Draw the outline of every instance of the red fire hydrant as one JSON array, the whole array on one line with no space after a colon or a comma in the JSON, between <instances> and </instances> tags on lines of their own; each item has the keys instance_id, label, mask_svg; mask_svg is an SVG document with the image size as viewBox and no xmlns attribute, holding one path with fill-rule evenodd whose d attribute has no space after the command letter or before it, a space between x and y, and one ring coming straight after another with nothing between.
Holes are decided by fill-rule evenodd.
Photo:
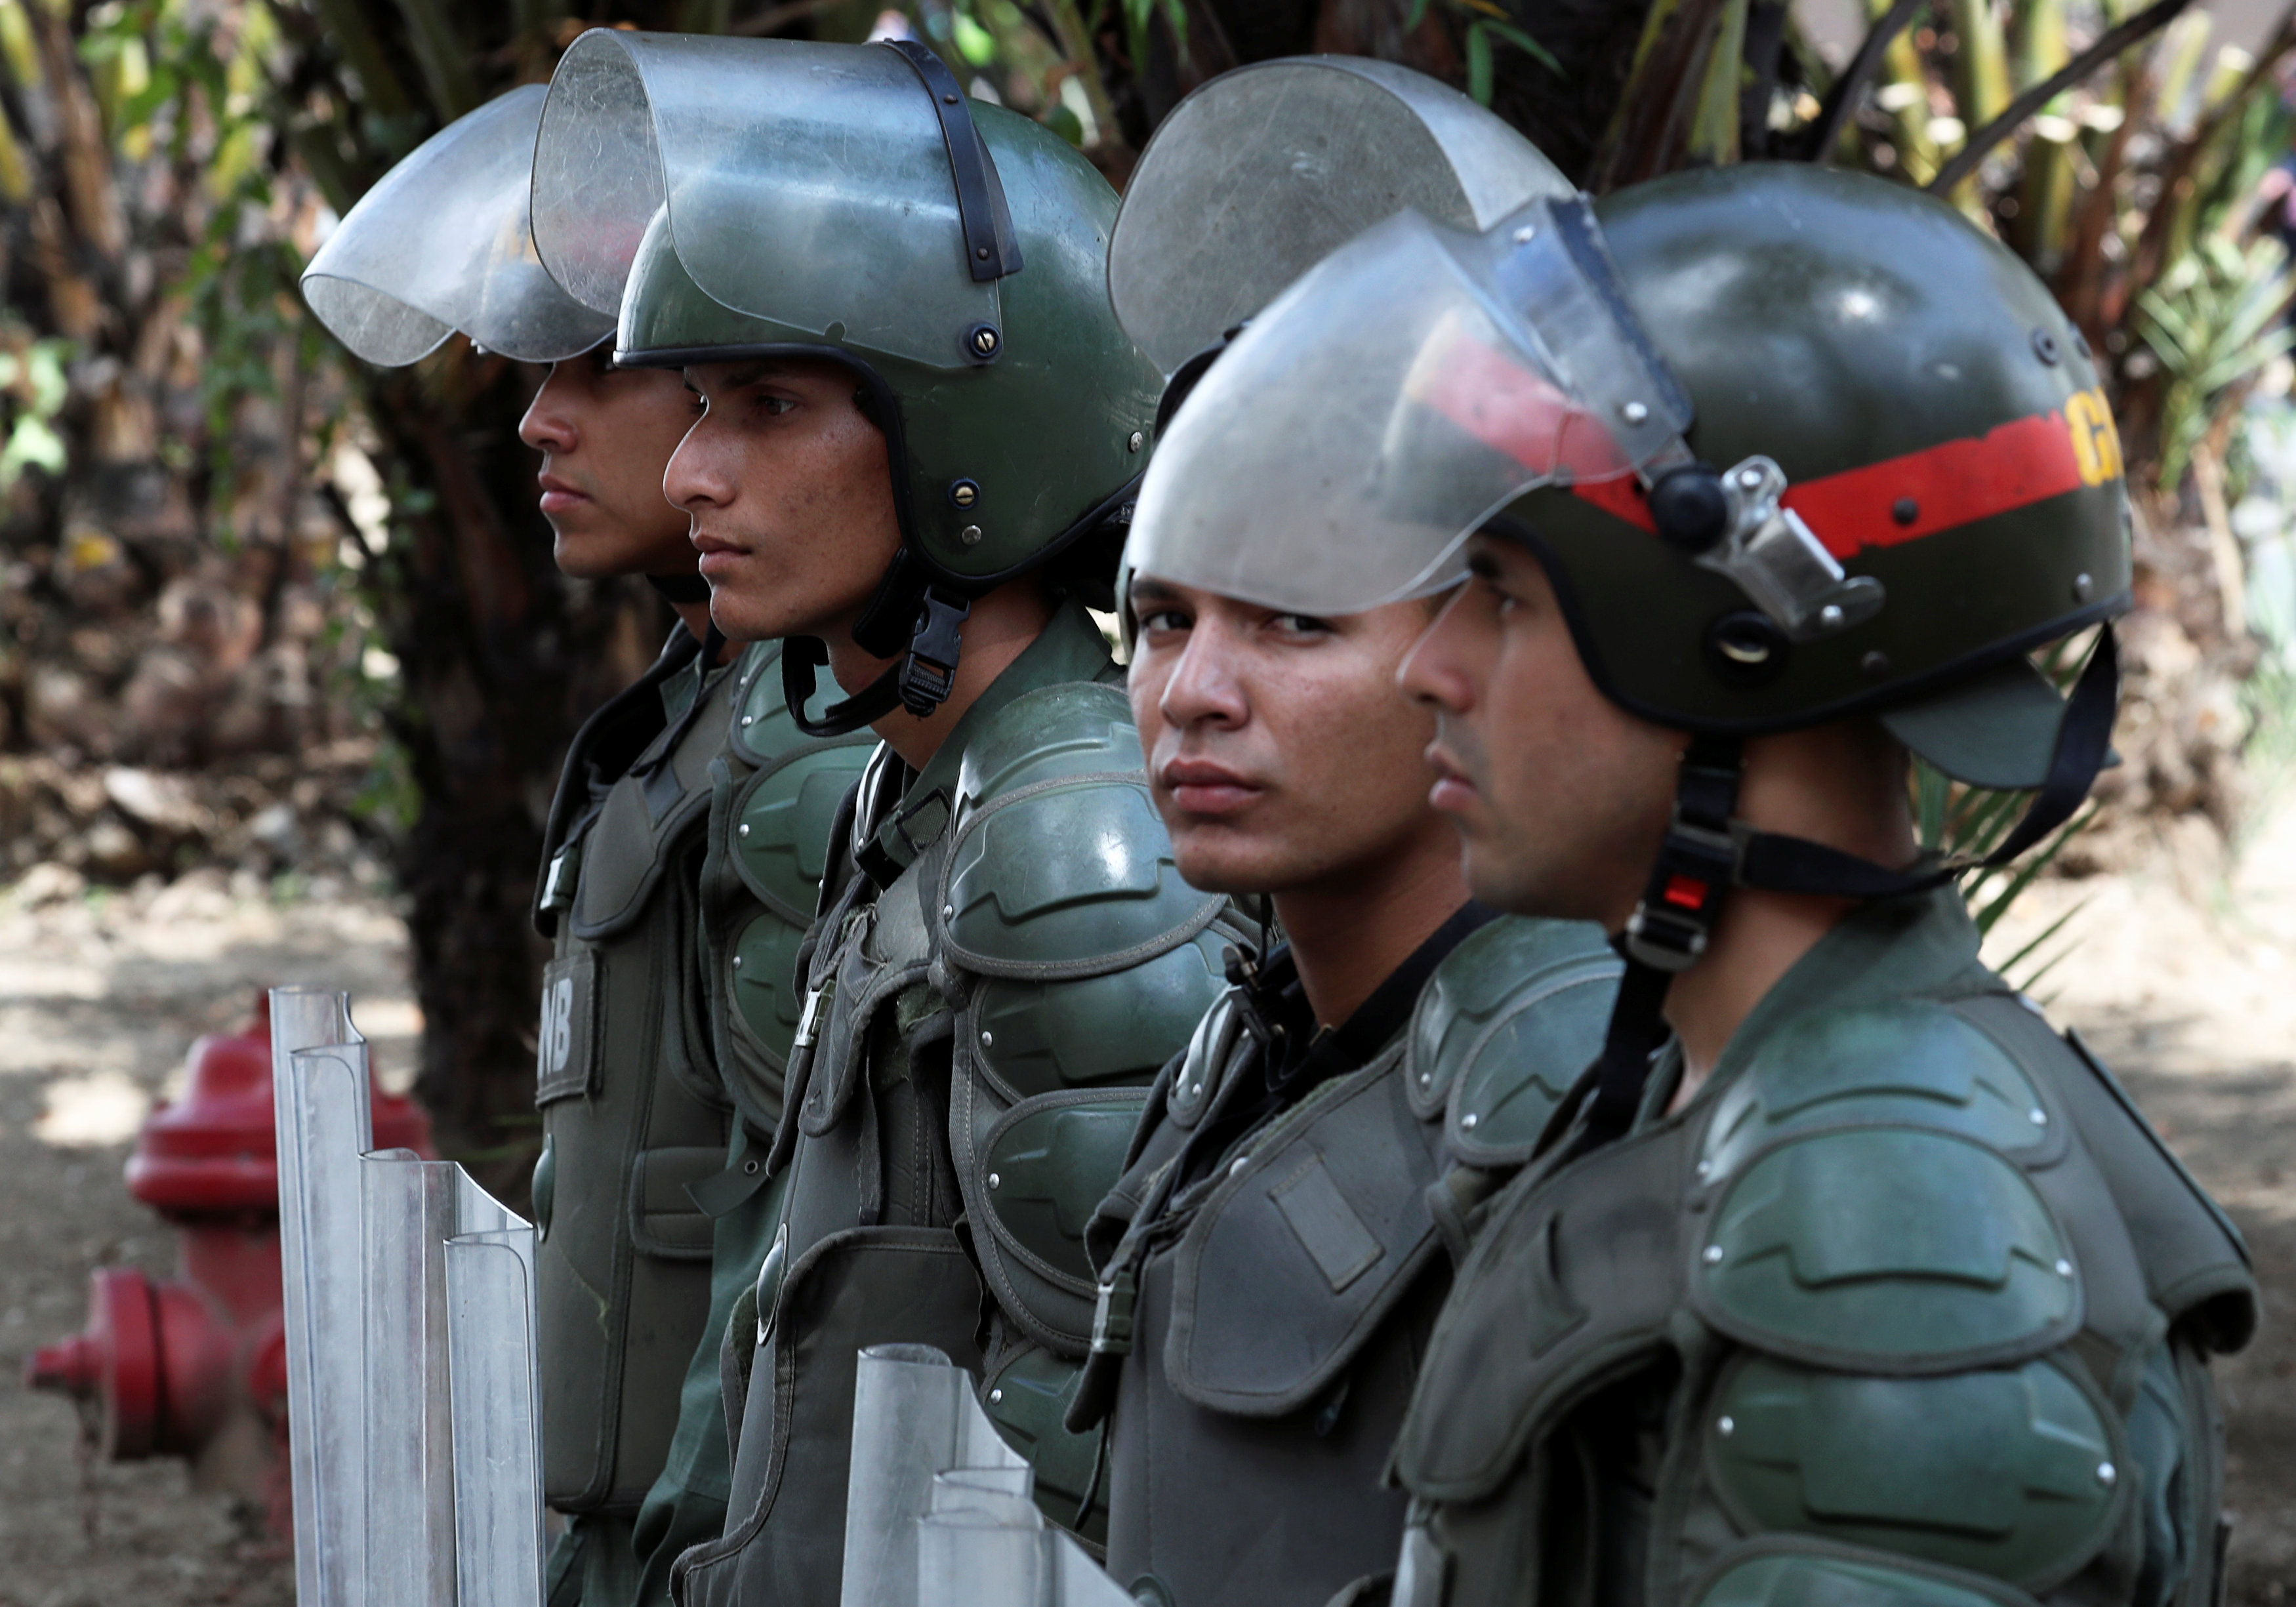
<instances>
[{"instance_id":1,"label":"red fire hydrant","mask_svg":"<svg viewBox=\"0 0 2296 1607\"><path fill-rule=\"evenodd\" d=\"M285 1472L286 1386L268 995L258 994L253 1020L235 1035L201 1037L189 1051L185 1095L147 1119L125 1171L129 1192L181 1230L176 1277L156 1281L137 1268L103 1267L93 1271L86 1330L38 1350L26 1367L29 1384L74 1397L100 1457L123 1461L168 1455L186 1457L201 1486L231 1489L267 1505L276 1534L291 1534ZM372 1093L374 1144L431 1154L428 1119L415 1105L376 1088Z\"/></svg>"}]
</instances>

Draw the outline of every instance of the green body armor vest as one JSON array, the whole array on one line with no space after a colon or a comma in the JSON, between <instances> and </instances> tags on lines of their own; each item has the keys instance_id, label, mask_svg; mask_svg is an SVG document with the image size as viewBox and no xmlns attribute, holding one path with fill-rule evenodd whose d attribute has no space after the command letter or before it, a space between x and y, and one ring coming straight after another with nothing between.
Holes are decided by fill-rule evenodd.
<instances>
[{"instance_id":1,"label":"green body armor vest","mask_svg":"<svg viewBox=\"0 0 2296 1607\"><path fill-rule=\"evenodd\" d=\"M817 741L802 734L786 710L777 642L746 646L732 668L732 718L722 750L711 765L709 821L699 883L700 950L696 973L683 999L700 1019L693 1029L711 1048L724 1100L737 1114L721 1170L692 1188L695 1201L711 1219L708 1318L685 1366L668 1460L645 1498L632 1537L641 1571L635 1600L643 1603L667 1600L670 1569L682 1550L722 1533L730 1476L730 1454L721 1395L721 1353L734 1304L754 1282L779 1218L780 1200L763 1176L802 994L799 972L838 813L874 744L865 734ZM838 695L824 685L811 714Z\"/></svg>"},{"instance_id":2,"label":"green body armor vest","mask_svg":"<svg viewBox=\"0 0 2296 1607\"><path fill-rule=\"evenodd\" d=\"M1393 1465L1414 1501L1395 1591L1396 1607L1710 1607L1865 1603L1915 1607L2209 1607L2221 1591L2221 1429L2205 1358L2244 1345L2255 1322L2255 1290L2237 1234L2176 1161L2103 1069L1978 961L1976 931L1951 890L1861 908L1803 959L1742 1024L1709 1079L1676 1113L1662 1116L1676 1075L1661 1075L1633 1133L1558 1170L1533 1164L1497 1197L1439 1321Z\"/></svg>"},{"instance_id":3,"label":"green body armor vest","mask_svg":"<svg viewBox=\"0 0 2296 1607\"><path fill-rule=\"evenodd\" d=\"M1071 603L958 725L933 764L915 777L882 749L864 776L832 881L842 888L816 929L771 1171L786 1201L752 1293L735 1308L726 1338L726 1416L737 1431L726 1535L679 1559L673 1590L685 1604L837 1600L841 1569L856 1352L871 1343L930 1343L981 1376L984 1405L1007 1438L1033 1459L1046 1510L1071 1521L1095 1480L1095 1444L1064 1435L1059 1421L1089 1332L1093 1283L1080 1240L1086 1217L1116 1174L1148 1082L1217 992L1225 948L1245 939L1228 904L1183 884L1139 769L1139 744L1120 691L1070 676L1112 671L1090 618Z\"/></svg>"},{"instance_id":4,"label":"green body armor vest","mask_svg":"<svg viewBox=\"0 0 2296 1607\"><path fill-rule=\"evenodd\" d=\"M1230 988L1155 1086L1123 1174L1086 1232L1107 1298L1089 1369L1120 1368L1109 1423L1109 1572L1120 1584L1176 1607L1319 1607L1341 1590L1392 1568L1406 1500L1380 1479L1451 1270L1433 1201L1456 1169L1519 1165L1600 1044L1620 965L1593 925L1501 917L1463 939L1429 975L1405 1028L1358 1068L1333 1076L1214 1155L1195 1153L1196 1133L1217 1134L1222 1110L1264 1087L1268 1028L1250 988Z\"/></svg>"},{"instance_id":5,"label":"green body armor vest","mask_svg":"<svg viewBox=\"0 0 2296 1607\"><path fill-rule=\"evenodd\" d=\"M690 1030L686 1004L694 965L694 867L709 804L709 765L726 738L732 682L726 673L703 674L693 640L681 629L654 670L598 712L577 737L553 813L537 919L555 947L544 982L536 1078L545 1146L535 1173L544 1488L551 1505L572 1513L629 1513L663 1465L676 1416L678 1383L701 1330L708 1297L709 1223L686 1190L723 1168L726 1112L706 1045Z\"/></svg>"}]
</instances>

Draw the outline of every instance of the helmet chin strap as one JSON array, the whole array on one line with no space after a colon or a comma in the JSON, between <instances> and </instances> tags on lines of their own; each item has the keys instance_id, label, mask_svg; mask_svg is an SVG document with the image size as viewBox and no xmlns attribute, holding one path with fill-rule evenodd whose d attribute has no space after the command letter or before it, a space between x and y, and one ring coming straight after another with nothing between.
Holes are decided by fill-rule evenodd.
<instances>
[{"instance_id":1,"label":"helmet chin strap","mask_svg":"<svg viewBox=\"0 0 2296 1607\"><path fill-rule=\"evenodd\" d=\"M1755 831L1734 817L1742 769L1742 738L1694 735L1683 755L1669 828L1640 901L1615 943L1627 962L1600 1056L1549 1128L1549 1141L1562 1144L1558 1165L1609 1144L1628 1133L1641 1110L1654 1057L1668 1034L1663 1008L1672 980L1702 957L1732 887L1864 900L1907 895L1938 888L1972 869L2005 865L2053 832L2079 808L2106 758L2119 696L2117 644L2108 624L2066 705L2048 775L2014 829L1986 857L1910 871L1890 868L1818 842Z\"/></svg>"},{"instance_id":2,"label":"helmet chin strap","mask_svg":"<svg viewBox=\"0 0 2296 1607\"><path fill-rule=\"evenodd\" d=\"M930 717L952 692L962 648L961 627L970 611L970 600L927 582L911 602L914 619L902 657L865 689L831 706L816 719L806 712L818 686L818 672L828 661L826 644L815 637L793 638L785 643L782 658L785 701L794 723L808 736L824 739L855 732L902 707L917 718ZM872 641L883 641L884 603L903 567L897 562L894 572L852 632L857 642L873 652Z\"/></svg>"}]
</instances>

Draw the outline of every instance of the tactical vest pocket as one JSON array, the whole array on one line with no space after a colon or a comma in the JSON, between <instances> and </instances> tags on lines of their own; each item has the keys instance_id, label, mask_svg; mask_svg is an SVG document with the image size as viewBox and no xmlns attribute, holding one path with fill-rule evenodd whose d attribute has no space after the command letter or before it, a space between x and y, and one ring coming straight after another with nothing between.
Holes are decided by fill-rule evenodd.
<instances>
[{"instance_id":1,"label":"tactical vest pocket","mask_svg":"<svg viewBox=\"0 0 2296 1607\"><path fill-rule=\"evenodd\" d=\"M1431 1131L1408 1107L1398 1045L1357 1070L1334 1081L1255 1137L1199 1207L1175 1249L1166 1377L1180 1398L1212 1410L1246 1417L1276 1417L1299 1409L1331 1388L1411 1291L1439 1247L1425 1193L1439 1175ZM1270 1345L1265 1336L1279 1332L1284 1344Z\"/></svg>"},{"instance_id":2,"label":"tactical vest pocket","mask_svg":"<svg viewBox=\"0 0 2296 1607\"><path fill-rule=\"evenodd\" d=\"M981 1359L973 1340L981 1298L979 1282L955 1234L946 1230L857 1227L829 1235L805 1250L784 1277L767 1339L752 1359L725 1537L682 1554L673 1570L673 1594L689 1607L732 1607L739 1602L835 1603L841 1577L857 1353L881 1342L930 1344L976 1373Z\"/></svg>"},{"instance_id":3,"label":"tactical vest pocket","mask_svg":"<svg viewBox=\"0 0 2296 1607\"><path fill-rule=\"evenodd\" d=\"M630 1185L629 1221L631 1241L641 1253L669 1260L706 1261L710 1258L714 1222L694 1201L688 1187L717 1175L724 1167L723 1147L665 1147L640 1151L635 1159Z\"/></svg>"},{"instance_id":4,"label":"tactical vest pocket","mask_svg":"<svg viewBox=\"0 0 2296 1607\"><path fill-rule=\"evenodd\" d=\"M536 1105L539 1108L563 1099L587 1096L593 1092L597 1058L594 1050L596 955L586 949L551 963L545 970L537 1036Z\"/></svg>"}]
</instances>

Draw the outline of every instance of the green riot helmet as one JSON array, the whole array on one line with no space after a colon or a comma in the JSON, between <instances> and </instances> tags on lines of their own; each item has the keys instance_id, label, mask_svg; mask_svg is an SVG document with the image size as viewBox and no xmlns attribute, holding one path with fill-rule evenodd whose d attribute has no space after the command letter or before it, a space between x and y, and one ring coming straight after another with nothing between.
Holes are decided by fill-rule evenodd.
<instances>
[{"instance_id":1,"label":"green riot helmet","mask_svg":"<svg viewBox=\"0 0 2296 1607\"><path fill-rule=\"evenodd\" d=\"M459 330L477 346L526 362L552 363L589 351L613 333L612 308L586 307L564 292L544 269L535 252L528 216L531 161L545 92L539 85L513 88L432 135L376 183L330 234L302 275L300 288L314 313L358 358L381 366L405 366L429 354Z\"/></svg>"},{"instance_id":2,"label":"green riot helmet","mask_svg":"<svg viewBox=\"0 0 2296 1607\"><path fill-rule=\"evenodd\" d=\"M1103 603L1119 528L1145 461L1161 377L1119 327L1109 307L1105 254L1118 201L1106 182L1071 146L1027 118L967 100L939 58L915 44L838 45L599 31L578 38L554 75L536 152L534 217L539 254L562 285L593 307L619 307L617 362L664 367L768 356L825 357L852 367L888 439L903 549L854 635L878 657L906 652L885 678L816 719L791 709L817 735L857 728L899 704L929 715L954 680L959 622L973 597L1053 560ZM822 658L815 645L783 654L795 700ZM644 236L627 274L615 242Z\"/></svg>"},{"instance_id":3,"label":"green riot helmet","mask_svg":"<svg viewBox=\"0 0 2296 1607\"><path fill-rule=\"evenodd\" d=\"M1803 165L1755 164L1669 176L1603 200L1536 201L1478 236L1404 214L1330 257L1258 318L1176 416L1142 492L1126 563L1291 612L1340 614L1455 584L1466 536L1482 529L1526 542L1543 560L1594 683L1624 709L1693 735L1668 847L1624 942L1631 963L1605 1064L1644 1066L1667 974L1693 963L1729 885L1866 898L1939 881L1955 868L1902 873L1733 823L1740 738L1873 712L1909 748L1961 781L2040 793L1995 857L2019 853L2072 812L2105 756L2116 687L2109 631L2067 703L2030 665L2028 651L2127 609L2131 564L2119 446L2087 345L2029 269L1947 205L1888 181Z\"/></svg>"}]
</instances>

